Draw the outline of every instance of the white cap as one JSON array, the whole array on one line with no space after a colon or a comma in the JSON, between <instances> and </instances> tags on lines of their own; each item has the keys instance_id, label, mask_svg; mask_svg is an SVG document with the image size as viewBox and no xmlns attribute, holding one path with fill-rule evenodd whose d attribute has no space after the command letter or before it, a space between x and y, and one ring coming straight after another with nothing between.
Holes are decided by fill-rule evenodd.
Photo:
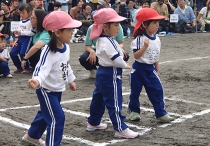
<instances>
[{"instance_id":1,"label":"white cap","mask_svg":"<svg viewBox=\"0 0 210 146\"><path fill-rule=\"evenodd\" d=\"M98 4L102 5L106 5L106 2L103 0L98 0Z\"/></svg>"}]
</instances>

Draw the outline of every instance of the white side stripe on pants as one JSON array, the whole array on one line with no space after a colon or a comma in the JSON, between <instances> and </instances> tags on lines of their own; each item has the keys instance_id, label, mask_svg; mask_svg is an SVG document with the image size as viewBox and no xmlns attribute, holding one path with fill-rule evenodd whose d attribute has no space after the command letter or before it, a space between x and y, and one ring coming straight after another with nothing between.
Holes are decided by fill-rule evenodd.
<instances>
[{"instance_id":1,"label":"white side stripe on pants","mask_svg":"<svg viewBox=\"0 0 210 146\"><path fill-rule=\"evenodd\" d=\"M50 104L49 98L47 94L43 88L41 90L45 100L48 110L52 119L51 127L50 131L50 135L49 146L54 146L54 142L55 128L55 123L56 123L54 115Z\"/></svg>"}]
</instances>

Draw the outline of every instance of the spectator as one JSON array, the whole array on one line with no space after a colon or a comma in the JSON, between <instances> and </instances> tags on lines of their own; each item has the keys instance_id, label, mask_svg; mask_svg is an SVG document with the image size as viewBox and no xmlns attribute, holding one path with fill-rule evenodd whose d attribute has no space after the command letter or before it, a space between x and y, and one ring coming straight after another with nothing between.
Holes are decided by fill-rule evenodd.
<instances>
[{"instance_id":1,"label":"spectator","mask_svg":"<svg viewBox=\"0 0 210 146\"><path fill-rule=\"evenodd\" d=\"M131 14L131 28L130 26L131 30L131 34L133 31L135 26L134 22L136 11L135 7L134 9L135 1L136 0L126 0L126 4L129 6L129 10Z\"/></svg>"},{"instance_id":2,"label":"spectator","mask_svg":"<svg viewBox=\"0 0 210 146\"><path fill-rule=\"evenodd\" d=\"M130 28L131 28L131 19L132 21L131 13L130 13L128 5L126 5L126 0L118 0L118 3L114 4L112 7L120 16L124 17L128 18L127 19L121 22L120 23L123 29L124 35L125 37L127 34L127 29Z\"/></svg>"},{"instance_id":3,"label":"spectator","mask_svg":"<svg viewBox=\"0 0 210 146\"><path fill-rule=\"evenodd\" d=\"M166 4L164 4L164 0L159 0L157 1L156 1L152 3L151 4L151 8L152 8L158 12L158 14L165 17L165 19L161 20L160 19L159 27L159 31L168 31L169 26L169 22L168 19L169 21L168 15L169 17L168 8Z\"/></svg>"},{"instance_id":4,"label":"spectator","mask_svg":"<svg viewBox=\"0 0 210 146\"><path fill-rule=\"evenodd\" d=\"M14 15L11 14L9 10L10 5L10 1L8 0L3 0L1 3L1 8L2 10L0 11L0 15L3 15L3 17L0 17L0 21L2 22L2 19L4 21L3 24L4 27L3 28L1 31L1 33L5 35L7 43L9 44L10 35L12 35L11 31L10 30L10 21L19 21L18 17Z\"/></svg>"},{"instance_id":5,"label":"spectator","mask_svg":"<svg viewBox=\"0 0 210 146\"><path fill-rule=\"evenodd\" d=\"M104 0L106 4L107 9L108 8L111 7L110 0Z\"/></svg>"},{"instance_id":6,"label":"spectator","mask_svg":"<svg viewBox=\"0 0 210 146\"><path fill-rule=\"evenodd\" d=\"M11 3L10 9L10 13L13 13L11 14L16 15L19 20L20 20L20 15L18 9L20 2L20 0L12 0Z\"/></svg>"},{"instance_id":7,"label":"spectator","mask_svg":"<svg viewBox=\"0 0 210 146\"><path fill-rule=\"evenodd\" d=\"M37 5L36 0L29 0L29 2L28 2L30 6L31 6L33 10L36 9Z\"/></svg>"},{"instance_id":8,"label":"spectator","mask_svg":"<svg viewBox=\"0 0 210 146\"><path fill-rule=\"evenodd\" d=\"M175 8L171 2L169 1L171 0L164 0L164 2L167 6L168 8L168 12L169 14L173 14L175 9Z\"/></svg>"},{"instance_id":9,"label":"spectator","mask_svg":"<svg viewBox=\"0 0 210 146\"><path fill-rule=\"evenodd\" d=\"M69 7L69 1L67 0L56 0L56 2L60 2L62 4L62 8L61 6L62 11L66 12L67 13L68 13Z\"/></svg>"},{"instance_id":10,"label":"spectator","mask_svg":"<svg viewBox=\"0 0 210 146\"><path fill-rule=\"evenodd\" d=\"M100 9L103 8L107 7L106 2L103 0L98 0L97 9L97 10L93 11L92 10L91 17L93 18L94 13L98 10Z\"/></svg>"},{"instance_id":11,"label":"spectator","mask_svg":"<svg viewBox=\"0 0 210 146\"><path fill-rule=\"evenodd\" d=\"M23 61L22 62L22 68L24 68L26 64L26 61L29 60L30 64L30 66L34 69L39 60L41 51L41 48L46 45L49 41L50 37L47 31L43 28L42 23L44 18L47 14L48 13L41 9L36 9L32 12L31 19L31 23L34 28L35 26L35 35L33 36L33 40L32 45L33 45L30 49L25 56Z\"/></svg>"},{"instance_id":12,"label":"spectator","mask_svg":"<svg viewBox=\"0 0 210 146\"><path fill-rule=\"evenodd\" d=\"M84 1L82 0L77 0L77 6L76 6L72 8L71 8L69 13L70 15L73 19L77 19L79 15L82 11L82 6L84 3Z\"/></svg>"},{"instance_id":13,"label":"spectator","mask_svg":"<svg viewBox=\"0 0 210 146\"><path fill-rule=\"evenodd\" d=\"M84 5L83 3L82 10L82 14L81 12L77 19L78 20L82 21L82 25L79 29L81 33L80 35L82 35L86 36L87 30L92 23L91 15L90 15L92 10L91 5L89 3L85 3Z\"/></svg>"},{"instance_id":14,"label":"spectator","mask_svg":"<svg viewBox=\"0 0 210 146\"><path fill-rule=\"evenodd\" d=\"M203 7L199 13L197 17L197 20L201 26L202 26L203 30L208 31L210 31L210 1L207 1L206 7Z\"/></svg>"},{"instance_id":15,"label":"spectator","mask_svg":"<svg viewBox=\"0 0 210 146\"><path fill-rule=\"evenodd\" d=\"M188 33L197 31L196 30L196 18L191 7L190 6L186 6L185 4L185 0L178 0L178 4L177 2L178 7L175 9L174 14L177 14L178 16L178 20L180 21L176 24L175 25L175 32L183 32ZM197 30L200 30L200 24L197 25ZM182 23L184 25L179 25ZM181 26L181 28L178 27Z\"/></svg>"},{"instance_id":16,"label":"spectator","mask_svg":"<svg viewBox=\"0 0 210 146\"><path fill-rule=\"evenodd\" d=\"M54 9L52 10L57 11L58 11L62 10L61 6L62 8L62 4L59 2L55 2L54 5Z\"/></svg>"},{"instance_id":17,"label":"spectator","mask_svg":"<svg viewBox=\"0 0 210 146\"><path fill-rule=\"evenodd\" d=\"M90 3L93 5L91 6L93 10L96 10L97 9L97 5L99 0L90 0Z\"/></svg>"}]
</instances>

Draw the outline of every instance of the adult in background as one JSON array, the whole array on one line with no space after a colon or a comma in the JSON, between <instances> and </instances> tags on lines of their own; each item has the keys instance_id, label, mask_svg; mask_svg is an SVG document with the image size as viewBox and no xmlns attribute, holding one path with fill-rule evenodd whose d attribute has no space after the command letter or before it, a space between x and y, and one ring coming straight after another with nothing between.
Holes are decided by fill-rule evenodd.
<instances>
[{"instance_id":1,"label":"adult in background","mask_svg":"<svg viewBox=\"0 0 210 146\"><path fill-rule=\"evenodd\" d=\"M207 1L207 2L206 6L201 9L197 17L197 20L202 27L202 30L209 31L210 31L210 1Z\"/></svg>"},{"instance_id":2,"label":"adult in background","mask_svg":"<svg viewBox=\"0 0 210 146\"><path fill-rule=\"evenodd\" d=\"M27 53L23 59L21 67L24 68L26 64L26 63L29 59L30 66L34 69L39 60L41 52L41 48L43 47L49 42L50 38L49 34L48 33L44 28L42 25L43 20L47 14L47 12L41 9L35 9L32 14L31 17L31 23L32 25L35 29L35 35L33 36L33 40L32 45L33 45Z\"/></svg>"},{"instance_id":3,"label":"adult in background","mask_svg":"<svg viewBox=\"0 0 210 146\"><path fill-rule=\"evenodd\" d=\"M196 18L192 9L190 6L186 6L185 4L185 0L178 0L178 4L177 2L178 7L174 10L174 14L177 14L178 16L178 22L179 23L175 24L175 32L182 33L180 32L188 33L195 32L196 30ZM200 24L197 25L197 30L200 30Z\"/></svg>"},{"instance_id":4,"label":"adult in background","mask_svg":"<svg viewBox=\"0 0 210 146\"><path fill-rule=\"evenodd\" d=\"M76 6L71 8L69 12L70 15L73 19L77 19L79 15L82 11L82 6L84 3L84 1L82 0L77 0L77 5Z\"/></svg>"},{"instance_id":5,"label":"adult in background","mask_svg":"<svg viewBox=\"0 0 210 146\"><path fill-rule=\"evenodd\" d=\"M131 28L130 26L131 30L131 34L133 31L135 26L134 22L135 16L137 9L134 8L135 4L135 0L126 0L126 4L128 5L130 13L131 13Z\"/></svg>"},{"instance_id":6,"label":"adult in background","mask_svg":"<svg viewBox=\"0 0 210 146\"><path fill-rule=\"evenodd\" d=\"M66 12L67 13L68 13L69 7L69 1L67 0L56 0L56 2L60 2L62 4L62 8L61 6L62 11Z\"/></svg>"},{"instance_id":7,"label":"adult in background","mask_svg":"<svg viewBox=\"0 0 210 146\"><path fill-rule=\"evenodd\" d=\"M17 17L20 21L20 16L18 8L20 4L20 0L12 0L11 3L10 9L10 13L11 13L16 16L17 16Z\"/></svg>"}]
</instances>

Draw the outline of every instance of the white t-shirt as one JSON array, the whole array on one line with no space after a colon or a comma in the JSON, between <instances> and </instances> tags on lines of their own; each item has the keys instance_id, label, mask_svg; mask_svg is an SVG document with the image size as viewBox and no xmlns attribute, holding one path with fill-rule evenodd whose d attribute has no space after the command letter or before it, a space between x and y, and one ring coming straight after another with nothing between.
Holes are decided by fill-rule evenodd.
<instances>
[{"instance_id":1,"label":"white t-shirt","mask_svg":"<svg viewBox=\"0 0 210 146\"><path fill-rule=\"evenodd\" d=\"M31 24L30 19L26 19L28 20L23 20L19 22L19 28L18 29L20 30L21 34L19 35L24 36L32 36L36 33L32 32L32 30L33 28Z\"/></svg>"},{"instance_id":2,"label":"white t-shirt","mask_svg":"<svg viewBox=\"0 0 210 146\"><path fill-rule=\"evenodd\" d=\"M55 53L49 50L49 49L48 45L45 45L41 53L39 62L37 64L33 74L33 78L37 79L42 87L54 92L61 92L65 90L65 87L67 83L70 83L74 81L75 79L75 77L71 68L69 64L70 54L70 49L68 44L64 44L64 48L62 49L57 49L57 52Z\"/></svg>"},{"instance_id":3,"label":"white t-shirt","mask_svg":"<svg viewBox=\"0 0 210 146\"><path fill-rule=\"evenodd\" d=\"M2 50L0 50L0 55L1 57L7 59L8 61L10 57L9 54L8 49L6 48Z\"/></svg>"},{"instance_id":4,"label":"white t-shirt","mask_svg":"<svg viewBox=\"0 0 210 146\"><path fill-rule=\"evenodd\" d=\"M149 45L147 49L144 53L139 59L134 59L137 61L141 63L149 64L153 64L159 60L161 44L160 40L158 36L154 35L154 37L151 37L147 35L142 35L144 36L137 36L131 43L131 50L133 53L137 51L142 48L143 44L144 46L144 41L147 37L149 40Z\"/></svg>"},{"instance_id":5,"label":"white t-shirt","mask_svg":"<svg viewBox=\"0 0 210 146\"><path fill-rule=\"evenodd\" d=\"M126 68L127 65L123 59L123 53L118 43L112 38L106 36L102 36L101 38L100 36L96 44L96 56L98 57L99 63L101 66L108 67L112 67L122 68Z\"/></svg>"},{"instance_id":6,"label":"white t-shirt","mask_svg":"<svg viewBox=\"0 0 210 146\"><path fill-rule=\"evenodd\" d=\"M200 11L199 13L202 14L201 20L203 24L205 24L204 19L210 20L210 11L207 16L206 18L207 11L207 7L203 7Z\"/></svg>"}]
</instances>

